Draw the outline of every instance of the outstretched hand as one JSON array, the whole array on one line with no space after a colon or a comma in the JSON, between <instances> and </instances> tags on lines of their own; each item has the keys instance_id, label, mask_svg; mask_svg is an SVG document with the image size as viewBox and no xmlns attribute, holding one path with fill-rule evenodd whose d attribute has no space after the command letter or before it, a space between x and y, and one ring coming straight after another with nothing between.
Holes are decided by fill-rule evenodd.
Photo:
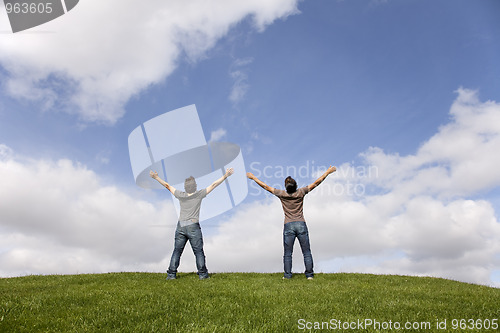
<instances>
[{"instance_id":1,"label":"outstretched hand","mask_svg":"<svg viewBox=\"0 0 500 333\"><path fill-rule=\"evenodd\" d=\"M252 179L252 181L255 177L252 173L248 172L247 173L247 178Z\"/></svg>"},{"instance_id":2,"label":"outstretched hand","mask_svg":"<svg viewBox=\"0 0 500 333\"><path fill-rule=\"evenodd\" d=\"M226 178L230 176L234 173L234 169L232 167L227 169L225 174Z\"/></svg>"},{"instance_id":3,"label":"outstretched hand","mask_svg":"<svg viewBox=\"0 0 500 333\"><path fill-rule=\"evenodd\" d=\"M330 166L327 170L328 174L330 174L336 171L337 170L335 166Z\"/></svg>"},{"instance_id":4,"label":"outstretched hand","mask_svg":"<svg viewBox=\"0 0 500 333\"><path fill-rule=\"evenodd\" d=\"M155 178L159 177L158 176L158 173L155 171L150 170L150 177Z\"/></svg>"}]
</instances>

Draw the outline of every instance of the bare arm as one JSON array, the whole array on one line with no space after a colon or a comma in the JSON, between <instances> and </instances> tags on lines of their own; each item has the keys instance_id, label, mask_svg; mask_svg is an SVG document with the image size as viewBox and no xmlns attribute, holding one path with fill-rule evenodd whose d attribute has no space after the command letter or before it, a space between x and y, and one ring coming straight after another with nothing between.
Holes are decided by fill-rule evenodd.
<instances>
[{"instance_id":1,"label":"bare arm","mask_svg":"<svg viewBox=\"0 0 500 333\"><path fill-rule=\"evenodd\" d=\"M330 166L325 173L321 176L313 183L309 185L308 186L308 190L311 191L319 185L319 184L325 180L328 175L336 171L336 167L332 166Z\"/></svg>"},{"instance_id":2,"label":"bare arm","mask_svg":"<svg viewBox=\"0 0 500 333\"><path fill-rule=\"evenodd\" d=\"M159 177L157 172L150 171L150 175L153 179L157 180L160 184L167 188L173 195L176 189L172 186L163 180Z\"/></svg>"},{"instance_id":3,"label":"bare arm","mask_svg":"<svg viewBox=\"0 0 500 333\"><path fill-rule=\"evenodd\" d=\"M207 194L208 194L219 185L227 178L234 173L234 169L232 168L228 168L223 176L206 188Z\"/></svg>"},{"instance_id":4,"label":"bare arm","mask_svg":"<svg viewBox=\"0 0 500 333\"><path fill-rule=\"evenodd\" d=\"M271 187L260 180L251 173L249 172L248 171L247 176L248 178L253 180L260 186L264 189L268 191L269 192L274 194L274 188Z\"/></svg>"}]
</instances>

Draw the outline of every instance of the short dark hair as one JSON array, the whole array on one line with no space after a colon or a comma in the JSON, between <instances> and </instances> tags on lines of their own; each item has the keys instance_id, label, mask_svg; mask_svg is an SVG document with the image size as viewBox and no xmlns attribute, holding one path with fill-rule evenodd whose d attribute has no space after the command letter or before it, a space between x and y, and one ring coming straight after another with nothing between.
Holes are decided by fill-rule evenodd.
<instances>
[{"instance_id":1,"label":"short dark hair","mask_svg":"<svg viewBox=\"0 0 500 333\"><path fill-rule=\"evenodd\" d=\"M285 184L286 192L290 194L294 193L297 189L297 184L295 180L290 176L288 176L285 180Z\"/></svg>"},{"instance_id":2,"label":"short dark hair","mask_svg":"<svg viewBox=\"0 0 500 333\"><path fill-rule=\"evenodd\" d=\"M186 192L190 194L195 192L197 188L197 185L194 177L192 176L188 177L190 178L185 179L184 187Z\"/></svg>"}]
</instances>

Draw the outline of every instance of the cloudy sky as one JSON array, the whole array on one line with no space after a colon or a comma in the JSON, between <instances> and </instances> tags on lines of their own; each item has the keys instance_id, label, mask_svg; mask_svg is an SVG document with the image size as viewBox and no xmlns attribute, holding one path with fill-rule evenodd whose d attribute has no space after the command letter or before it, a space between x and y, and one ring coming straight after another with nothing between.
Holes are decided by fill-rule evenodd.
<instances>
[{"instance_id":1,"label":"cloudy sky","mask_svg":"<svg viewBox=\"0 0 500 333\"><path fill-rule=\"evenodd\" d=\"M434 276L500 287L500 162L500 48L499 0L411 0L407 1L377 0L338 1L332 0L217 0L171 1L81 0L73 10L49 23L15 34L11 30L4 6L0 4L0 277L32 274L64 274L130 271L165 272L173 246L176 212L167 190L145 190L135 185L128 154L127 139L131 131L154 116L195 103L208 141L230 141L241 146L246 169L277 188L288 174L296 177L301 187L313 182L330 163L339 169L305 199L305 215L309 227L316 272L353 272ZM282 214L280 201L249 182L248 197L232 211L203 222L208 269L213 272L232 271L282 272ZM187 247L180 270L194 271L194 257ZM304 271L299 245L295 246L294 271Z\"/></svg>"}]
</instances>

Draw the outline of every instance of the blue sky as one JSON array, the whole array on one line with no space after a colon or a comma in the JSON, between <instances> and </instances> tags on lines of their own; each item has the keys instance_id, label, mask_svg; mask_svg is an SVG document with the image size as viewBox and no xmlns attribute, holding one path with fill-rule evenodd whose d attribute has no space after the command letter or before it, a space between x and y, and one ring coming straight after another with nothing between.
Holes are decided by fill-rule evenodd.
<instances>
[{"instance_id":1,"label":"blue sky","mask_svg":"<svg viewBox=\"0 0 500 333\"><path fill-rule=\"evenodd\" d=\"M130 269L162 271L171 251L172 230L145 228L150 224L176 224L170 197L159 191L146 191L135 186L129 162L127 139L131 131L142 123L165 112L195 103L208 141L215 132L218 140L240 144L248 171L258 172L257 166L277 172L284 167L335 165L345 172L332 176L324 186L333 190L336 184L362 184L367 192L355 197L345 193L319 192L306 203L306 218L310 226L317 269L324 271L351 271L439 276L486 284L498 284L500 264L498 209L500 176L493 168L500 130L488 127L488 121L498 119L500 96L500 3L496 1L305 1L281 0L240 4L221 1L206 1L190 8L180 1L153 3L163 10L137 9L135 2L112 1L103 9L93 0L82 0L71 12L58 19L24 33L11 34L4 8L0 8L0 140L3 166L0 177L12 181L17 195L2 190L20 211L25 197L37 207L41 200L29 190L38 182L29 176L47 177L42 184L53 184L57 197L66 198L72 210L65 215L54 211L58 205L37 208L51 226L44 227L12 208L0 216L0 229L6 245L0 255L2 275L88 271L93 272ZM212 253L214 270L281 271L280 203L267 194L251 195L231 213L209 223L216 226L207 231L207 252ZM67 233L94 234L122 227L115 213L122 201L131 203L126 231L141 230L137 248L154 236L156 254L140 253L131 260L121 259L133 249L105 251L120 239L112 238L91 242ZM273 243L261 254L240 249L244 263L221 255L236 246L231 237L241 232L243 220L261 232L272 225L275 237L269 240L256 235L255 244ZM56 246L38 255L28 240L37 238L38 247L55 238ZM349 174L349 169L376 167L378 173L369 177ZM300 185L307 185L318 175L314 171L297 177ZM76 215L98 215L104 214L88 225ZM280 177L263 177L269 184L281 184ZM55 250L71 253L49 261ZM185 270L192 270L190 256L187 252ZM91 187L66 189L74 182ZM447 234L442 240L429 236L435 232ZM338 239L350 240L331 247L327 245ZM267 251L277 258L261 261ZM446 244L446 248L428 243L432 240ZM301 259L297 256L295 267L300 272ZM67 270L58 271L60 262L66 263ZM269 210L268 218L254 212ZM430 216L417 216L422 207ZM413 239L401 236L412 230ZM24 264L11 264L21 256ZM456 257L447 252L455 248ZM45 269L35 263L46 262Z\"/></svg>"}]
</instances>

